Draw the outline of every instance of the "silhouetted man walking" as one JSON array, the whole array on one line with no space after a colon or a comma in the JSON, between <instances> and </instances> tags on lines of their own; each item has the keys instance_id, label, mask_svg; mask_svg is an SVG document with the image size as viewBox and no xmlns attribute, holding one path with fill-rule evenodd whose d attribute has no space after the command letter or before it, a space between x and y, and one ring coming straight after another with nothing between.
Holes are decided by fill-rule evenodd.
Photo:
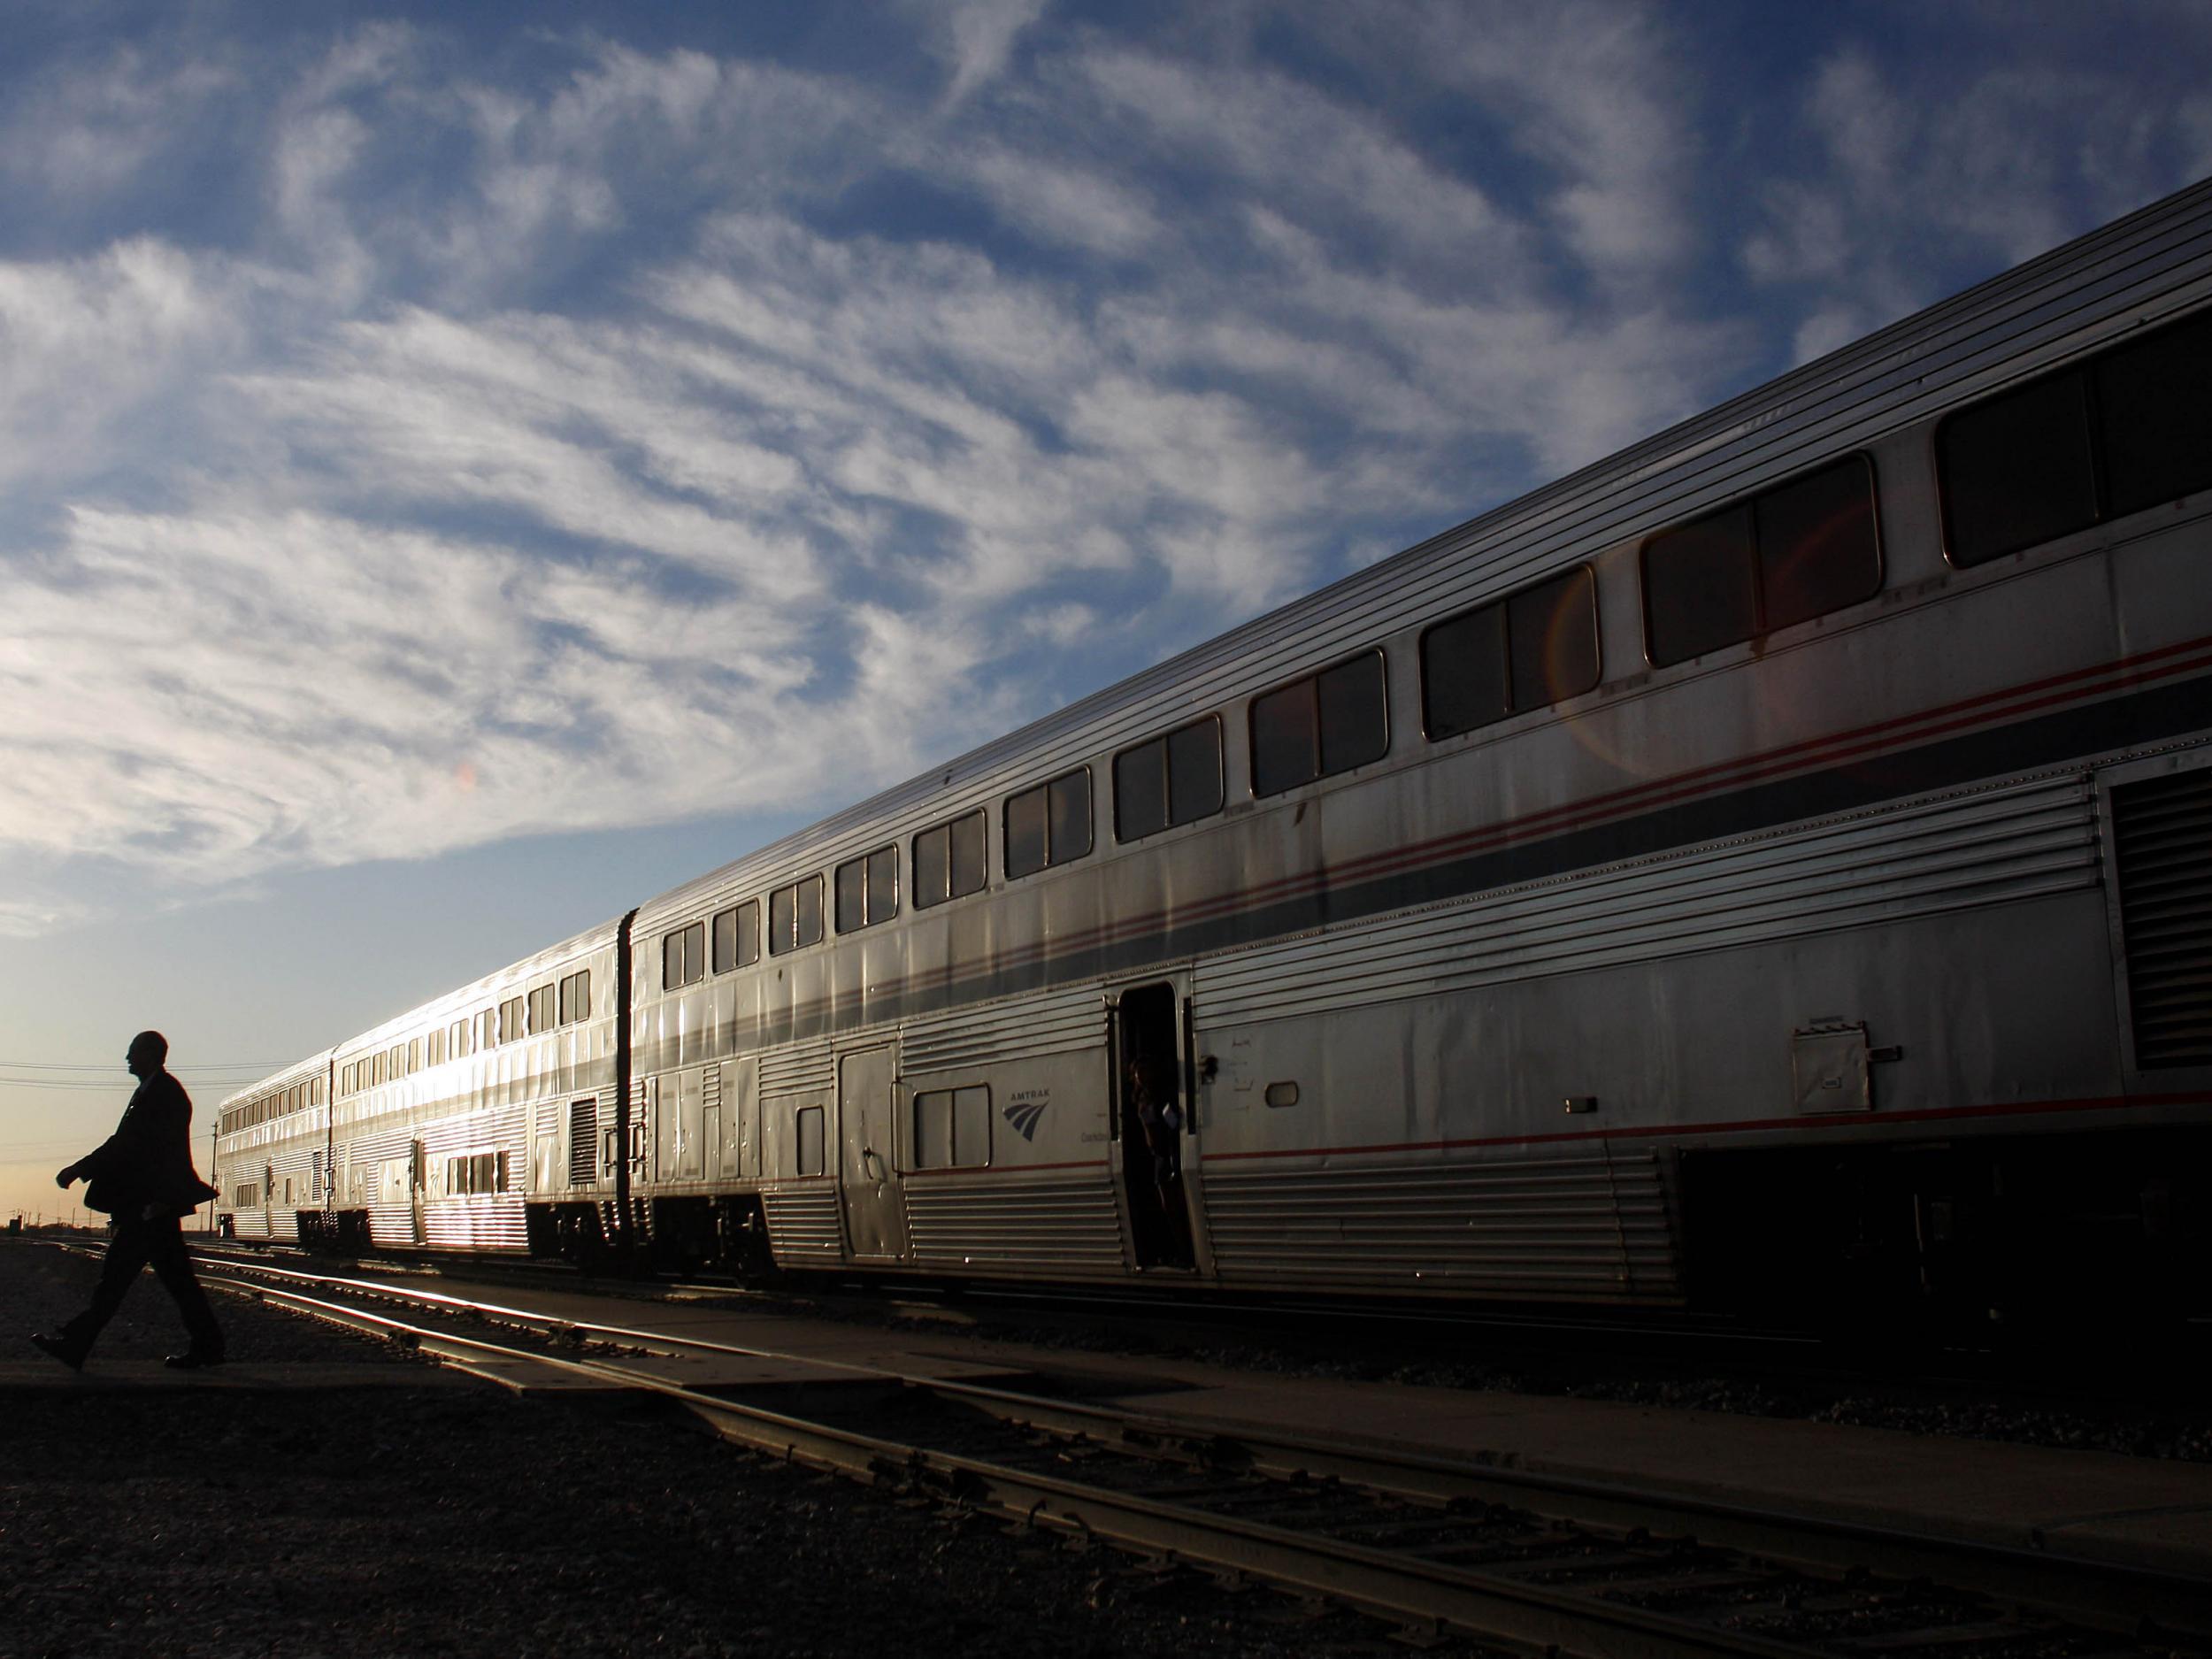
<instances>
[{"instance_id":1,"label":"silhouetted man walking","mask_svg":"<svg viewBox=\"0 0 2212 1659\"><path fill-rule=\"evenodd\" d=\"M173 1369L199 1369L221 1363L224 1340L184 1248L179 1220L216 1191L200 1179L193 1164L189 1141L191 1103L181 1084L165 1069L168 1044L160 1033L146 1030L132 1040L126 1059L129 1071L141 1081L114 1134L99 1148L57 1174L58 1185L65 1190L78 1179L88 1179L86 1205L114 1216L112 1235L91 1305L53 1335L35 1334L32 1342L73 1369L81 1369L97 1334L111 1317L143 1267L150 1265L179 1306L189 1337L188 1349L165 1360Z\"/></svg>"}]
</instances>

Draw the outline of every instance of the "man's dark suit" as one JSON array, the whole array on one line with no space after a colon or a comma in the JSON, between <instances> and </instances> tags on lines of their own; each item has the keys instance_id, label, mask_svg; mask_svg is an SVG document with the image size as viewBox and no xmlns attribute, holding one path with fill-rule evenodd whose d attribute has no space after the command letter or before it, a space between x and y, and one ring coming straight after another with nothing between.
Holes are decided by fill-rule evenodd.
<instances>
[{"instance_id":1,"label":"man's dark suit","mask_svg":"<svg viewBox=\"0 0 2212 1659\"><path fill-rule=\"evenodd\" d=\"M194 1169L189 1142L191 1103L182 1086L167 1071L156 1069L142 1081L113 1135L72 1168L88 1180L86 1204L114 1216L113 1233L91 1306L61 1328L64 1338L81 1351L88 1348L144 1267L151 1265L163 1286L177 1302L195 1354L220 1356L224 1343L207 1298L196 1280L183 1243L179 1220L212 1193Z\"/></svg>"}]
</instances>

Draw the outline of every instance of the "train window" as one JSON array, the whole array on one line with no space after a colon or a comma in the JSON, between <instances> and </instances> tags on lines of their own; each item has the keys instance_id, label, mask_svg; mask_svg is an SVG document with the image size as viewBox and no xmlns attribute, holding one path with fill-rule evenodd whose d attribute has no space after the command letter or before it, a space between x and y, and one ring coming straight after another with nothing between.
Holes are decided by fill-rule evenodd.
<instances>
[{"instance_id":1,"label":"train window","mask_svg":"<svg viewBox=\"0 0 2212 1659\"><path fill-rule=\"evenodd\" d=\"M1086 766L1009 797L1004 807L1004 856L1006 874L1010 879L1083 857L1093 849L1090 773Z\"/></svg>"},{"instance_id":2,"label":"train window","mask_svg":"<svg viewBox=\"0 0 2212 1659\"><path fill-rule=\"evenodd\" d=\"M528 1030L534 1034L550 1030L557 1025L557 987L552 983L531 989L527 997Z\"/></svg>"},{"instance_id":3,"label":"train window","mask_svg":"<svg viewBox=\"0 0 2212 1659\"><path fill-rule=\"evenodd\" d=\"M1650 660L1657 666L1677 662L1752 636L1756 630L1751 509L1747 503L1704 520L1652 538L1644 547L1644 588Z\"/></svg>"},{"instance_id":4,"label":"train window","mask_svg":"<svg viewBox=\"0 0 2212 1659\"><path fill-rule=\"evenodd\" d=\"M410 1074L423 1069L423 1042L420 1038L410 1039L408 1046L408 1071Z\"/></svg>"},{"instance_id":5,"label":"train window","mask_svg":"<svg viewBox=\"0 0 2212 1659\"><path fill-rule=\"evenodd\" d=\"M558 1019L564 1025L588 1019L591 1010L590 971L584 968L564 977L559 983Z\"/></svg>"},{"instance_id":6,"label":"train window","mask_svg":"<svg viewBox=\"0 0 2212 1659\"><path fill-rule=\"evenodd\" d=\"M674 989L695 983L703 976L706 968L705 925L702 921L674 931L664 937L664 990Z\"/></svg>"},{"instance_id":7,"label":"train window","mask_svg":"<svg viewBox=\"0 0 2212 1659\"><path fill-rule=\"evenodd\" d=\"M509 1190L508 1154L504 1151L490 1151L448 1159L446 1189L449 1195L462 1195L503 1193Z\"/></svg>"},{"instance_id":8,"label":"train window","mask_svg":"<svg viewBox=\"0 0 2212 1659\"><path fill-rule=\"evenodd\" d=\"M1219 810L1223 803L1220 721L1218 716L1210 716L1117 755L1114 761L1116 838L1125 842L1199 819Z\"/></svg>"},{"instance_id":9,"label":"train window","mask_svg":"<svg viewBox=\"0 0 2212 1659\"><path fill-rule=\"evenodd\" d=\"M841 934L876 925L895 917L898 910L897 850L895 844L883 847L838 865L834 872L836 926Z\"/></svg>"},{"instance_id":10,"label":"train window","mask_svg":"<svg viewBox=\"0 0 2212 1659\"><path fill-rule=\"evenodd\" d=\"M1387 750L1385 664L1379 649L1255 699L1250 710L1254 795L1267 795L1378 759Z\"/></svg>"},{"instance_id":11,"label":"train window","mask_svg":"<svg viewBox=\"0 0 2212 1659\"><path fill-rule=\"evenodd\" d=\"M982 1166L989 1163L989 1089L982 1085L957 1088L921 1092L913 1096L913 1133L914 1167L918 1169Z\"/></svg>"},{"instance_id":12,"label":"train window","mask_svg":"<svg viewBox=\"0 0 2212 1659\"><path fill-rule=\"evenodd\" d=\"M1706 518L1649 538L1642 548L1647 653L1654 666L1664 666L1801 621L1873 595L1880 586L1881 569L1870 458L1858 453Z\"/></svg>"},{"instance_id":13,"label":"train window","mask_svg":"<svg viewBox=\"0 0 2212 1659\"><path fill-rule=\"evenodd\" d=\"M800 1108L795 1113L793 1145L794 1156L793 1173L798 1176L819 1176L826 1173L825 1110L819 1106Z\"/></svg>"},{"instance_id":14,"label":"train window","mask_svg":"<svg viewBox=\"0 0 2212 1659\"><path fill-rule=\"evenodd\" d=\"M438 1028L429 1032L426 1042L426 1062L430 1066L434 1067L442 1064L445 1057L445 1047L448 1033L444 1028Z\"/></svg>"},{"instance_id":15,"label":"train window","mask_svg":"<svg viewBox=\"0 0 2212 1659\"><path fill-rule=\"evenodd\" d=\"M755 964L760 956L759 901L749 900L718 913L713 918L711 972L720 973Z\"/></svg>"},{"instance_id":16,"label":"train window","mask_svg":"<svg viewBox=\"0 0 2212 1659\"><path fill-rule=\"evenodd\" d=\"M486 1009L475 1016L476 1023L474 1047L475 1051L488 1051L496 1046L499 1041L497 1009Z\"/></svg>"},{"instance_id":17,"label":"train window","mask_svg":"<svg viewBox=\"0 0 2212 1659\"><path fill-rule=\"evenodd\" d=\"M912 841L912 902L918 910L980 890L986 882L986 813L980 809L915 835Z\"/></svg>"},{"instance_id":18,"label":"train window","mask_svg":"<svg viewBox=\"0 0 2212 1659\"><path fill-rule=\"evenodd\" d=\"M1880 587L1881 573L1870 458L1857 455L1761 494L1753 503L1759 563L1760 631L1770 633L1870 597Z\"/></svg>"},{"instance_id":19,"label":"train window","mask_svg":"<svg viewBox=\"0 0 2212 1659\"><path fill-rule=\"evenodd\" d=\"M453 1023L449 1031L449 1047L451 1058L465 1057L473 1051L471 1041L472 1026L470 1020L465 1018Z\"/></svg>"},{"instance_id":20,"label":"train window","mask_svg":"<svg viewBox=\"0 0 2212 1659\"><path fill-rule=\"evenodd\" d=\"M1955 566L1975 565L2094 524L2099 514L2085 374L2077 369L2008 393L1945 419L1937 431L1936 444L1947 551Z\"/></svg>"},{"instance_id":21,"label":"train window","mask_svg":"<svg viewBox=\"0 0 2212 1659\"><path fill-rule=\"evenodd\" d=\"M2105 353L2093 365L2099 431L2111 516L2123 516L2212 487L2212 310Z\"/></svg>"},{"instance_id":22,"label":"train window","mask_svg":"<svg viewBox=\"0 0 2212 1659\"><path fill-rule=\"evenodd\" d=\"M770 895L768 947L771 956L818 943L823 937L824 878L818 873Z\"/></svg>"},{"instance_id":23,"label":"train window","mask_svg":"<svg viewBox=\"0 0 2212 1659\"><path fill-rule=\"evenodd\" d=\"M518 996L503 1001L499 1007L499 1041L504 1043L518 1041L526 1034L526 1002L524 997Z\"/></svg>"},{"instance_id":24,"label":"train window","mask_svg":"<svg viewBox=\"0 0 2212 1659\"><path fill-rule=\"evenodd\" d=\"M1517 594L1432 626L1420 641L1424 727L1431 741L1444 739L1586 692L1599 682L1599 664L1594 574L1584 565Z\"/></svg>"}]
</instances>

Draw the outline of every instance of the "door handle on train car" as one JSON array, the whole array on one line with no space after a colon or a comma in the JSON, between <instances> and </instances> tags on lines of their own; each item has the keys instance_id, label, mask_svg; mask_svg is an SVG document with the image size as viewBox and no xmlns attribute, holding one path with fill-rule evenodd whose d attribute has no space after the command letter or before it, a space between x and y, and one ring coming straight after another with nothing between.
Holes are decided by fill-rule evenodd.
<instances>
[{"instance_id":1,"label":"door handle on train car","mask_svg":"<svg viewBox=\"0 0 2212 1659\"><path fill-rule=\"evenodd\" d=\"M864 1171L869 1179L879 1184L882 1183L886 1178L883 1172L883 1160L870 1148L864 1147L860 1150L864 1166Z\"/></svg>"}]
</instances>

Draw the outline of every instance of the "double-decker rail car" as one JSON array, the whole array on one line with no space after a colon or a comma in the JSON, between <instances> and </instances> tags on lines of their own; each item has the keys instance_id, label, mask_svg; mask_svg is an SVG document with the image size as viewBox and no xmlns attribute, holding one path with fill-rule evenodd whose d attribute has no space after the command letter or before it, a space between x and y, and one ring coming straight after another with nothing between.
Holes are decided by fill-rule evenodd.
<instances>
[{"instance_id":1,"label":"double-decker rail car","mask_svg":"<svg viewBox=\"0 0 2212 1659\"><path fill-rule=\"evenodd\" d=\"M599 1210L549 1190L529 1203L674 1256L971 1278L1125 1279L1302 1291L1717 1305L1813 1299L1980 1310L2049 1304L2197 1305L2212 1246L2212 186L2199 186L671 893L644 902L601 948L626 959Z\"/></svg>"},{"instance_id":2,"label":"double-decker rail car","mask_svg":"<svg viewBox=\"0 0 2212 1659\"><path fill-rule=\"evenodd\" d=\"M233 1200L250 1187L255 1150L219 1141L218 1222L240 1236L320 1239L344 1248L443 1248L495 1251L552 1250L619 1231L615 1218L599 1216L613 1192L599 1177L616 1156L622 922L610 922L410 1010L342 1044L317 1063L319 1111L314 1156L320 1183L317 1212L265 1232Z\"/></svg>"},{"instance_id":3,"label":"double-decker rail car","mask_svg":"<svg viewBox=\"0 0 2212 1659\"><path fill-rule=\"evenodd\" d=\"M292 1242L315 1236L328 1189L328 1053L296 1063L225 1102L217 1117L213 1156L219 1193L215 1202L218 1228L227 1237Z\"/></svg>"}]
</instances>

